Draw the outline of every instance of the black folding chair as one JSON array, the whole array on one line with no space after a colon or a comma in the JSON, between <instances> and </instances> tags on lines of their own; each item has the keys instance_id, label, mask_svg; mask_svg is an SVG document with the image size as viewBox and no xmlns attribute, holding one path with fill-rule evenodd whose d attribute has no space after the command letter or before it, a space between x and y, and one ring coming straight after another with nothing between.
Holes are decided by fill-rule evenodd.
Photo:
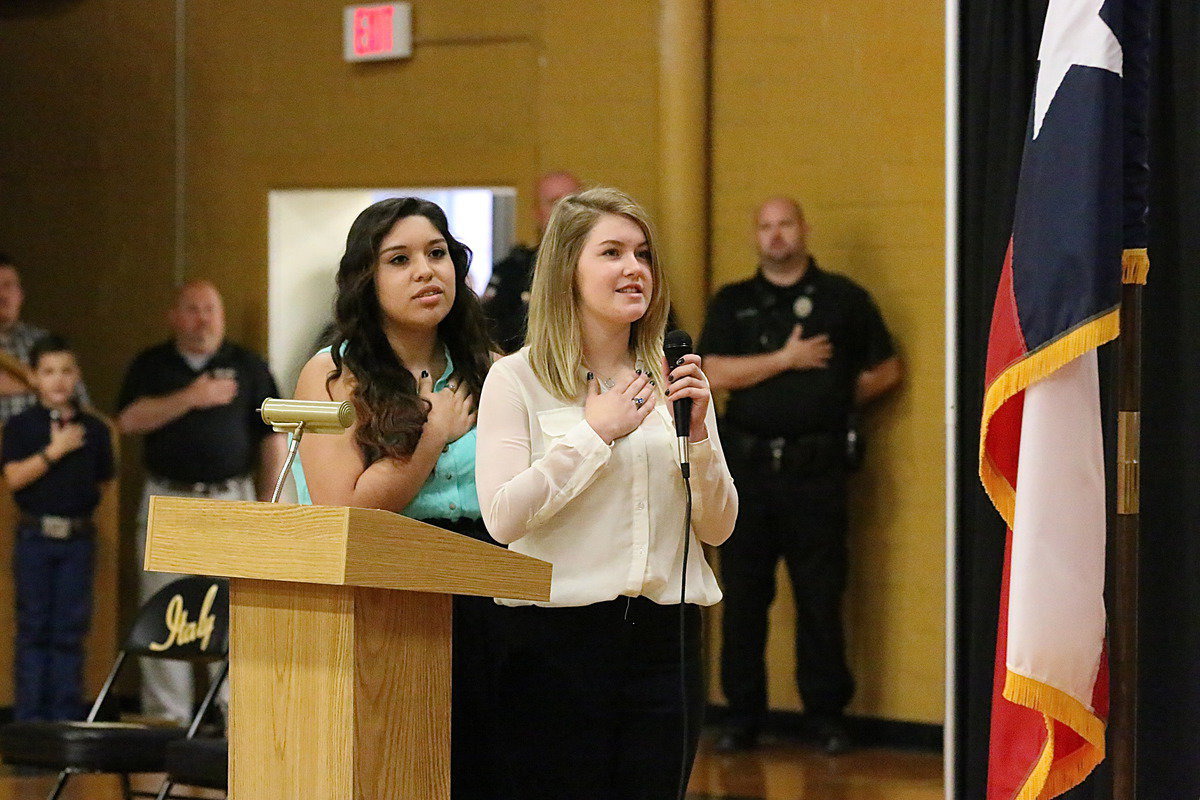
<instances>
[{"instance_id":1,"label":"black folding chair","mask_svg":"<svg viewBox=\"0 0 1200 800\"><path fill-rule=\"evenodd\" d=\"M57 800L71 775L78 773L119 773L125 799L130 800L135 796L151 797L155 794L132 791L129 774L165 771L166 748L171 742L194 738L227 675L228 631L228 582L221 578L187 577L176 580L159 591L143 605L85 722L17 722L0 727L0 757L8 764L61 770L47 800ZM183 660L194 662L225 661L188 726L100 721L99 715L124 663L129 656Z\"/></svg>"},{"instance_id":2,"label":"black folding chair","mask_svg":"<svg viewBox=\"0 0 1200 800\"><path fill-rule=\"evenodd\" d=\"M174 741L167 746L165 769L167 776L160 788L156 800L167 800L176 784L180 784L227 791L228 781L228 740L224 738L198 737Z\"/></svg>"}]
</instances>

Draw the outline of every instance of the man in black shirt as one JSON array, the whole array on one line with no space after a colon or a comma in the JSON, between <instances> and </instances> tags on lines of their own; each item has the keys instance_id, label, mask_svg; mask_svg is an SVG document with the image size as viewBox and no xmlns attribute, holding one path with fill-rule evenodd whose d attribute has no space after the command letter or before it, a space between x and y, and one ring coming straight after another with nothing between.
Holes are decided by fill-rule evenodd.
<instances>
[{"instance_id":1,"label":"man in black shirt","mask_svg":"<svg viewBox=\"0 0 1200 800\"><path fill-rule=\"evenodd\" d=\"M857 456L852 413L900 383L902 368L883 320L867 292L844 276L822 271L807 251L808 227L799 205L791 198L773 198L762 204L757 215L758 275L723 288L711 303L699 348L712 388L731 390L720 433L739 492L740 513L735 532L721 550L721 569L725 593L721 678L729 709L729 726L717 744L724 751L753 747L766 712L765 648L768 610L774 597L776 564L782 556L787 566L796 602L796 677L805 708L827 752L840 753L850 745L842 714L855 688L845 661L840 602L846 579L846 477Z\"/></svg>"},{"instance_id":2,"label":"man in black shirt","mask_svg":"<svg viewBox=\"0 0 1200 800\"><path fill-rule=\"evenodd\" d=\"M491 278L482 298L483 308L491 326L492 337L505 353L514 352L524 345L530 289L537 252L537 248L517 244L506 257L494 265ZM563 197L581 190L582 186L579 180L569 172L558 171L545 174L538 179L535 189L537 204L535 210L540 240L555 204Z\"/></svg>"},{"instance_id":3,"label":"man in black shirt","mask_svg":"<svg viewBox=\"0 0 1200 800\"><path fill-rule=\"evenodd\" d=\"M264 399L278 395L276 385L262 357L225 339L224 309L220 294L210 282L196 281L183 285L169 314L174 339L139 353L127 371L118 399L119 425L124 434L145 434L143 457L147 473L139 524L139 556L144 554L146 520L150 495L162 495L240 500L270 500L274 480L285 459L286 440L264 423L257 411ZM191 717L193 685L190 665L152 660L143 665L143 713L185 722ZM141 571L141 601L178 576L162 573Z\"/></svg>"},{"instance_id":4,"label":"man in black shirt","mask_svg":"<svg viewBox=\"0 0 1200 800\"><path fill-rule=\"evenodd\" d=\"M80 378L75 356L63 339L48 334L34 343L29 354L38 401L6 422L0 447L0 462L20 513L13 553L14 583L17 604L14 715L17 720L76 720L83 714L82 689L83 641L91 621L94 548L93 514L100 501L102 486L113 478L115 471L110 429L102 420L82 410L74 399Z\"/></svg>"}]
</instances>

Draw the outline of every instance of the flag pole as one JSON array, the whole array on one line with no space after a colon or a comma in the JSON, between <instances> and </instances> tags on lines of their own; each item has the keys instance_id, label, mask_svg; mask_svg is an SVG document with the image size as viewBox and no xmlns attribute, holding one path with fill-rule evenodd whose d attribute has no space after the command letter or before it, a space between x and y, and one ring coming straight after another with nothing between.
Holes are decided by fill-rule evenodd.
<instances>
[{"instance_id":1,"label":"flag pole","mask_svg":"<svg viewBox=\"0 0 1200 800\"><path fill-rule=\"evenodd\" d=\"M1156 0L1124 0L1121 6L1123 42L1123 156L1124 210L1120 328L1118 339L1117 396L1118 427L1116 516L1108 535L1107 577L1111 618L1109 631L1110 701L1107 736L1111 773L1111 800L1137 800L1139 562L1141 481L1140 468L1143 293L1150 268L1147 247L1149 183L1148 104L1152 8Z\"/></svg>"},{"instance_id":2,"label":"flag pole","mask_svg":"<svg viewBox=\"0 0 1200 800\"><path fill-rule=\"evenodd\" d=\"M1145 276L1143 269L1140 282L1125 282L1122 288L1121 325L1118 340L1117 406L1118 411L1117 484L1117 515L1109 533L1108 573L1112 621L1109 638L1110 702L1107 737L1112 779L1111 800L1135 800L1137 765L1138 607L1139 577L1141 357L1142 297Z\"/></svg>"}]
</instances>

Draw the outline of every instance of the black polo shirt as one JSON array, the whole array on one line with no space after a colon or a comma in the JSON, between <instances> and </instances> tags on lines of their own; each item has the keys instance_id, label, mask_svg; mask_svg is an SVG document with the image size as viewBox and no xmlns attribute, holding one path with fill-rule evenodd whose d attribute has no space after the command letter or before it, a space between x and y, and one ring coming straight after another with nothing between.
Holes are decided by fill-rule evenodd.
<instances>
[{"instance_id":1,"label":"black polo shirt","mask_svg":"<svg viewBox=\"0 0 1200 800\"><path fill-rule=\"evenodd\" d=\"M21 510L29 514L74 517L90 516L100 500L100 484L114 477L115 470L110 430L104 422L89 413L78 412L72 421L85 427L84 446L60 458L42 477L14 493L15 502ZM26 459L45 449L50 442L51 416L49 409L38 402L5 423L0 450L0 465Z\"/></svg>"},{"instance_id":2,"label":"black polo shirt","mask_svg":"<svg viewBox=\"0 0 1200 800\"><path fill-rule=\"evenodd\" d=\"M525 341L530 289L537 252L535 248L517 244L506 257L494 265L491 279L482 299L484 313L488 320L492 337L505 353L514 352L522 347Z\"/></svg>"},{"instance_id":3,"label":"black polo shirt","mask_svg":"<svg viewBox=\"0 0 1200 800\"><path fill-rule=\"evenodd\" d=\"M154 475L182 482L216 482L250 474L257 465L259 444L273 430L263 422L257 410L265 398L279 396L276 384L264 360L256 354L234 343L225 342L201 368L193 369L183 357L172 340L144 351L135 358L125 376L117 402L119 412L141 397L166 395L186 387L202 373L220 369L233 369L238 383L238 393L232 402L223 406L191 411L145 437L143 456L146 469Z\"/></svg>"},{"instance_id":4,"label":"black polo shirt","mask_svg":"<svg viewBox=\"0 0 1200 800\"><path fill-rule=\"evenodd\" d=\"M860 374L896 354L893 343L879 311L867 292L845 276L820 270L813 259L799 282L783 288L768 281L759 273L751 279L723 287L711 302L699 347L700 354L727 355L752 355L775 351L782 346L796 324L802 324L804 337L828 334L834 350L827 369L790 370L750 387L731 392L724 420L745 432L767 437L791 436L844 431L848 414L852 411L855 386Z\"/></svg>"}]
</instances>

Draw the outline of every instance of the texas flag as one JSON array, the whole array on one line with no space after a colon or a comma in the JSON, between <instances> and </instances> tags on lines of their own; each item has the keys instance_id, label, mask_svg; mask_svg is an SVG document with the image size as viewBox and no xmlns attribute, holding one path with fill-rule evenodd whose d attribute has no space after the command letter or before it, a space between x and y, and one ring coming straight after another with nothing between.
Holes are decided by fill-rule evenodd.
<instances>
[{"instance_id":1,"label":"texas flag","mask_svg":"<svg viewBox=\"0 0 1200 800\"><path fill-rule=\"evenodd\" d=\"M1145 274L1144 131L1127 130L1130 117L1144 119L1144 87L1131 87L1127 70L1133 58L1139 82L1144 75L1146 0L1050 0L1038 58L1039 68L1022 161L1012 235L997 290L990 332L981 434L980 473L984 486L1009 528L1000 605L989 757L988 800L1052 798L1081 782L1103 758L1107 699L1104 604L1106 497L1096 347L1117 337L1122 280L1142 282Z\"/></svg>"}]
</instances>

